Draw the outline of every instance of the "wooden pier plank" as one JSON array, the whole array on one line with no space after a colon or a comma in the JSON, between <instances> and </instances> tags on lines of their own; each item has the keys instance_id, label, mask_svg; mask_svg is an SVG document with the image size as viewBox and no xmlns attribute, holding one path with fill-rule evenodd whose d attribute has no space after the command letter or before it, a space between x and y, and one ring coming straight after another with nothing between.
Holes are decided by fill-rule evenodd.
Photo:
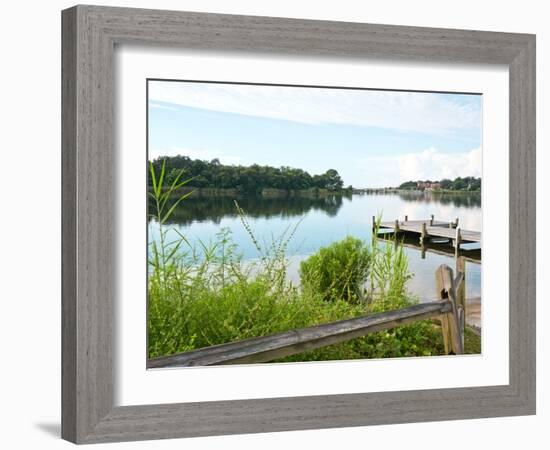
<instances>
[{"instance_id":1,"label":"wooden pier plank","mask_svg":"<svg viewBox=\"0 0 550 450\"><path fill-rule=\"evenodd\" d=\"M425 220L417 220L397 221L389 222L385 221L380 223L380 229L386 229L395 230L397 222L398 231L416 233L420 235L422 234L422 228L423 224L426 224L426 229L427 237L440 237L450 239L454 239L456 236L456 228L452 228L453 222L439 221L434 220L432 225L430 225L431 219L427 219ZM466 243L481 243L481 232L477 231L460 229L461 242Z\"/></svg>"}]
</instances>

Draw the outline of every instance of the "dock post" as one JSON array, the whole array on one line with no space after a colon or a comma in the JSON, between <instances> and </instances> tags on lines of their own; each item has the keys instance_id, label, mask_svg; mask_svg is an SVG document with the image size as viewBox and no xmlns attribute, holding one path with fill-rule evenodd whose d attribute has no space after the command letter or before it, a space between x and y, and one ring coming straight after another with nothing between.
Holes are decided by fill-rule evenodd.
<instances>
[{"instance_id":1,"label":"dock post","mask_svg":"<svg viewBox=\"0 0 550 450\"><path fill-rule=\"evenodd\" d=\"M455 219L454 226L455 228L458 227L459 222L459 218L458 217Z\"/></svg>"},{"instance_id":2,"label":"dock post","mask_svg":"<svg viewBox=\"0 0 550 450\"><path fill-rule=\"evenodd\" d=\"M434 216L432 213L430 220L430 226L433 226L434 222Z\"/></svg>"},{"instance_id":3,"label":"dock post","mask_svg":"<svg viewBox=\"0 0 550 450\"><path fill-rule=\"evenodd\" d=\"M424 246L426 235L427 237L426 224L424 221L421 226L420 244Z\"/></svg>"},{"instance_id":4,"label":"dock post","mask_svg":"<svg viewBox=\"0 0 550 450\"><path fill-rule=\"evenodd\" d=\"M456 249L458 249L460 246L461 240L461 236L460 227L457 227L455 230L455 238L453 243Z\"/></svg>"},{"instance_id":5,"label":"dock post","mask_svg":"<svg viewBox=\"0 0 550 450\"><path fill-rule=\"evenodd\" d=\"M453 240L453 244L455 248L455 258L457 258L459 257L461 238L460 227L457 227L455 230L455 239Z\"/></svg>"},{"instance_id":6,"label":"dock post","mask_svg":"<svg viewBox=\"0 0 550 450\"><path fill-rule=\"evenodd\" d=\"M376 228L376 217L374 216L372 216L372 231L374 232Z\"/></svg>"},{"instance_id":7,"label":"dock post","mask_svg":"<svg viewBox=\"0 0 550 450\"><path fill-rule=\"evenodd\" d=\"M409 221L408 220L408 215L405 215L405 222Z\"/></svg>"},{"instance_id":8,"label":"dock post","mask_svg":"<svg viewBox=\"0 0 550 450\"><path fill-rule=\"evenodd\" d=\"M398 231L399 233L399 223L398 219L396 219L394 225L394 234L396 238L397 236Z\"/></svg>"}]
</instances>

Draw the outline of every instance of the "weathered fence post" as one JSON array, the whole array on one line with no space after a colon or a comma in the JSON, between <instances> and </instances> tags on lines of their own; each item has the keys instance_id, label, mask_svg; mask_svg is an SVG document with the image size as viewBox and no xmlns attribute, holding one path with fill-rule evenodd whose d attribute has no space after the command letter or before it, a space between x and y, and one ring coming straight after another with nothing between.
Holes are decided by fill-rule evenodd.
<instances>
[{"instance_id":1,"label":"weathered fence post","mask_svg":"<svg viewBox=\"0 0 550 450\"><path fill-rule=\"evenodd\" d=\"M453 277L453 270L446 265L440 265L436 271L436 282L437 294L440 300L449 300L452 307L450 312L439 317L440 318L445 349L446 354L464 354L463 337L463 329L461 325L460 312L457 303L455 284Z\"/></svg>"},{"instance_id":2,"label":"weathered fence post","mask_svg":"<svg viewBox=\"0 0 550 450\"><path fill-rule=\"evenodd\" d=\"M466 315L466 273L465 269L466 265L466 260L464 256L459 256L456 260L456 268L455 289L456 293L458 310L459 310L460 324L462 335L462 342L464 346L464 334Z\"/></svg>"},{"instance_id":3,"label":"weathered fence post","mask_svg":"<svg viewBox=\"0 0 550 450\"><path fill-rule=\"evenodd\" d=\"M441 325L442 334L445 354L449 354L451 351L451 342L449 326L449 319L448 314L442 314L439 318ZM443 277L441 270L444 268L441 266L435 271L437 297L441 301L446 299L446 294L444 286Z\"/></svg>"}]
</instances>

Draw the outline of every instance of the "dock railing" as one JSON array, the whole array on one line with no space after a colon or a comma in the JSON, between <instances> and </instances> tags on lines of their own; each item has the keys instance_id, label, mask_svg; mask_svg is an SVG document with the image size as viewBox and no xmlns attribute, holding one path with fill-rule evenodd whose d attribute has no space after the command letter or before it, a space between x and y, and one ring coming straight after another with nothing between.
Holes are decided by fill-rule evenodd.
<instances>
[{"instance_id":1,"label":"dock railing","mask_svg":"<svg viewBox=\"0 0 550 450\"><path fill-rule=\"evenodd\" d=\"M431 302L416 304L405 308L288 331L271 335L252 338L198 349L186 352L147 360L147 368L160 368L257 363L270 361L326 346L343 342L370 334L427 319L440 319L443 340L446 354L464 354L465 301L464 296L465 275L463 265L455 278L451 268L446 265L440 265L435 273L437 294L437 300Z\"/></svg>"}]
</instances>

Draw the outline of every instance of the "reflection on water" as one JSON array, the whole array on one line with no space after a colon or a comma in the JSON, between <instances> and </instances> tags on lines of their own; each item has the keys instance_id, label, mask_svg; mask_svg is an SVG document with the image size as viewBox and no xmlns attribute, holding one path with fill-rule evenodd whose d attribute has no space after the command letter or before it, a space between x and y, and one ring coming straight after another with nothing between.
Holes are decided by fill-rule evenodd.
<instances>
[{"instance_id":1,"label":"reflection on water","mask_svg":"<svg viewBox=\"0 0 550 450\"><path fill-rule=\"evenodd\" d=\"M336 216L343 203L343 196L332 195L328 196L311 198L305 197L276 198L252 197L243 197L235 199L228 197L189 197L181 207L176 208L168 223L183 225L199 222L210 221L219 225L224 217L238 217L235 201L246 213L247 217L256 219L260 218L267 219L275 217L288 218L304 215L310 211L320 211L331 217Z\"/></svg>"},{"instance_id":2,"label":"reflection on water","mask_svg":"<svg viewBox=\"0 0 550 450\"><path fill-rule=\"evenodd\" d=\"M434 194L401 193L397 194L356 194L347 197L333 196L315 198L299 197L274 198L246 197L236 199L260 242L269 243L300 222L287 250L290 258L289 278L298 281L299 262L322 247L350 235L370 240L372 236L372 217L382 213L384 220L404 219L405 214L411 219L427 219L433 214L437 220L452 220L459 218L462 229L481 230L481 196L477 194ZM212 241L223 226L230 229L239 251L245 259L254 259L259 256L237 213L233 199L225 197L189 197L176 209L170 225L186 236L191 243ZM445 263L454 268L454 258L450 256L427 252L424 260L419 249L406 247L410 270L414 275L409 285L411 292L424 300L433 300L435 296L434 272L439 265ZM481 295L481 264L472 262L466 264L467 288L467 297L477 297ZM151 225L149 239L157 239L157 234L155 227Z\"/></svg>"},{"instance_id":3,"label":"reflection on water","mask_svg":"<svg viewBox=\"0 0 550 450\"><path fill-rule=\"evenodd\" d=\"M402 192L395 194L405 201L415 202L449 204L457 207L470 208L481 208L481 193L467 193L445 194L427 192L425 193L412 191L410 192Z\"/></svg>"}]
</instances>

